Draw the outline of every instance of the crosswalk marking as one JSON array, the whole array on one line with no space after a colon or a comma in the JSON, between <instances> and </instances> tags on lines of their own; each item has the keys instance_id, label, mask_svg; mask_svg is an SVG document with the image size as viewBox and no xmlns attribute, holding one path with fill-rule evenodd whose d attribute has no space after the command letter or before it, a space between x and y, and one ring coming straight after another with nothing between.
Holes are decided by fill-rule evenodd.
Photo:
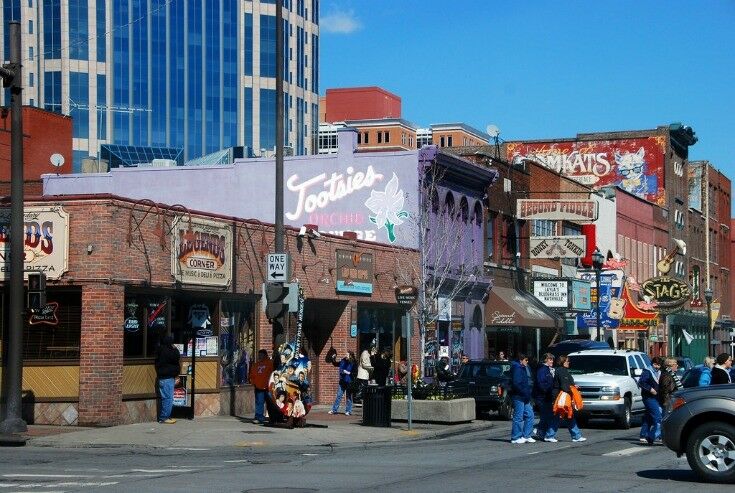
<instances>
[{"instance_id":1,"label":"crosswalk marking","mask_svg":"<svg viewBox=\"0 0 735 493\"><path fill-rule=\"evenodd\" d=\"M616 451L606 453L601 456L614 457L620 457L632 455L638 453L643 452L650 449L643 447L637 446L639 447L633 447Z\"/></svg>"}]
</instances>

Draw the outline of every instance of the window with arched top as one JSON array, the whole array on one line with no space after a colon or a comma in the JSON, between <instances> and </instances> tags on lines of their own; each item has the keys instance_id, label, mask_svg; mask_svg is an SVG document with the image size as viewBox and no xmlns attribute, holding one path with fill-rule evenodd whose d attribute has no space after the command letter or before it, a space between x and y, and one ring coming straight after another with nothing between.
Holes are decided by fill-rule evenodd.
<instances>
[{"instance_id":1,"label":"window with arched top","mask_svg":"<svg viewBox=\"0 0 735 493\"><path fill-rule=\"evenodd\" d=\"M478 328L482 328L484 324L483 323L482 311L481 310L479 306L475 306L473 313L472 320L472 327Z\"/></svg>"},{"instance_id":2,"label":"window with arched top","mask_svg":"<svg viewBox=\"0 0 735 493\"><path fill-rule=\"evenodd\" d=\"M447 192L444 202L444 207L443 212L453 217L455 210L455 200L453 195L451 192Z\"/></svg>"},{"instance_id":3,"label":"window with arched top","mask_svg":"<svg viewBox=\"0 0 735 493\"><path fill-rule=\"evenodd\" d=\"M460 216L462 220L465 224L468 223L469 219L469 205L466 197L462 197L460 201Z\"/></svg>"},{"instance_id":4,"label":"window with arched top","mask_svg":"<svg viewBox=\"0 0 735 493\"><path fill-rule=\"evenodd\" d=\"M482 206L480 202L476 200L474 207L474 214L473 219L475 223L478 227L482 227L483 221L483 217Z\"/></svg>"},{"instance_id":5,"label":"window with arched top","mask_svg":"<svg viewBox=\"0 0 735 493\"><path fill-rule=\"evenodd\" d=\"M440 205L440 200L438 192L435 188L431 194L431 210L434 214L438 214L439 213Z\"/></svg>"}]
</instances>

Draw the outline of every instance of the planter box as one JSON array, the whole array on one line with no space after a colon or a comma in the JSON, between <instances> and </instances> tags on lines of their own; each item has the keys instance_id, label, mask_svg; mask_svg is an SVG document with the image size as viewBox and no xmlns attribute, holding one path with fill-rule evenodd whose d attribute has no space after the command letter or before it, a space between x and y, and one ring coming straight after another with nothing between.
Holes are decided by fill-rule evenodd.
<instances>
[{"instance_id":1,"label":"planter box","mask_svg":"<svg viewBox=\"0 0 735 493\"><path fill-rule=\"evenodd\" d=\"M438 400L413 400L413 406L412 421L421 422L453 424L470 422L475 419L475 400L472 398L462 398L442 401ZM404 399L391 401L391 419L394 421L407 421L407 415L408 401Z\"/></svg>"}]
</instances>

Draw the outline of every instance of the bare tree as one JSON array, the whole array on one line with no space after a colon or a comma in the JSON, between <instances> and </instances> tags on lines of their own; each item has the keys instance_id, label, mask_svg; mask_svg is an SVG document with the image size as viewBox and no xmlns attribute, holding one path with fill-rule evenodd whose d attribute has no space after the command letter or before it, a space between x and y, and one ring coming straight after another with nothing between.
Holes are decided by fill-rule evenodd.
<instances>
[{"instance_id":1,"label":"bare tree","mask_svg":"<svg viewBox=\"0 0 735 493\"><path fill-rule=\"evenodd\" d=\"M480 235L472 235L472 229L482 225L482 217L478 217L475 208L470 206L464 197L456 204L456 199L445 179L446 169L432 162L419 175L419 205L417 213L410 216L409 221L413 222L419 251L419 265L409 262L397 262L397 275L402 279L414 281L418 289L418 299L414 311L419 327L421 358L421 374L425 375L424 356L427 330L432 324L437 325L441 315L449 311L453 300L465 300L477 283L482 271L475 260L482 257L478 254L483 247Z\"/></svg>"}]
</instances>

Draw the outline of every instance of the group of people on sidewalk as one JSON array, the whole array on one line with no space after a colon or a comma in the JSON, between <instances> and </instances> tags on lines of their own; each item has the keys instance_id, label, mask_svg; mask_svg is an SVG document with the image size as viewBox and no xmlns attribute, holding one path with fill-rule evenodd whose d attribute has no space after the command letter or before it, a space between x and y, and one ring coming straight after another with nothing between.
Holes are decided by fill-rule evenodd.
<instances>
[{"instance_id":1,"label":"group of people on sidewalk","mask_svg":"<svg viewBox=\"0 0 735 493\"><path fill-rule=\"evenodd\" d=\"M528 365L529 359L525 354L519 354L517 360L512 362L510 391L513 407L513 415L511 433L511 444L533 443L539 440L553 443L558 442L557 432L564 418L573 442L586 442L578 426L572 409L571 415L554 412L554 404L562 391L571 397L574 380L569 370L569 361L566 355L559 356L555 361L553 354L546 353L537 371L535 387L532 382ZM540 417L538 425L534 428L534 416L533 401L535 401Z\"/></svg>"},{"instance_id":2,"label":"group of people on sidewalk","mask_svg":"<svg viewBox=\"0 0 735 493\"><path fill-rule=\"evenodd\" d=\"M369 349L362 350L358 361L352 351L347 351L342 359L337 361L335 351L330 359L333 365L338 368L338 386L335 399L329 414L338 414L342 399L345 398L345 415L351 415L354 402L361 402L364 391L371 381L375 382L378 386L385 386L390 373L392 353L388 347L379 352L374 346Z\"/></svg>"}]
</instances>

